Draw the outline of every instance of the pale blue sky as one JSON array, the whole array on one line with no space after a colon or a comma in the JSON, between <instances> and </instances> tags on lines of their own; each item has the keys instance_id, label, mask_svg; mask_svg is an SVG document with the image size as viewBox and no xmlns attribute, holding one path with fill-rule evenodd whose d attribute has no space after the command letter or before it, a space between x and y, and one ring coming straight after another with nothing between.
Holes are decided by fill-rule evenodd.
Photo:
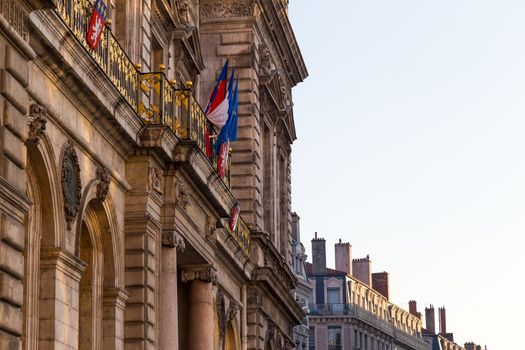
<instances>
[{"instance_id":1,"label":"pale blue sky","mask_svg":"<svg viewBox=\"0 0 525 350\"><path fill-rule=\"evenodd\" d=\"M515 342L522 336L525 312L525 118L525 0L291 0L289 13L310 74L307 80L294 89L295 115L298 138L293 147L293 207L301 217L303 243L310 251L314 230L327 239L328 264L333 267L333 245L338 238L352 242L355 257L371 256L374 270L390 272L392 301L406 308L408 300L417 299L420 311L428 304L447 307L447 329L454 332L457 342L471 341L487 345L489 350L519 349Z\"/></svg>"}]
</instances>

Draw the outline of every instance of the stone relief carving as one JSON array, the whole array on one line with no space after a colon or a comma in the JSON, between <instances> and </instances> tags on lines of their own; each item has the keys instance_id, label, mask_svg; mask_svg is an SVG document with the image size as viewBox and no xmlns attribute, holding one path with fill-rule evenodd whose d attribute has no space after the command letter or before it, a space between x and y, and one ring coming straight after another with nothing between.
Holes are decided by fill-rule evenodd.
<instances>
[{"instance_id":1,"label":"stone relief carving","mask_svg":"<svg viewBox=\"0 0 525 350\"><path fill-rule=\"evenodd\" d=\"M216 231L217 225L217 220L212 216L208 216L206 220L206 225L205 232L206 238L212 242L212 243L216 243L217 241L217 235Z\"/></svg>"},{"instance_id":2,"label":"stone relief carving","mask_svg":"<svg viewBox=\"0 0 525 350\"><path fill-rule=\"evenodd\" d=\"M187 186L183 183L177 183L176 188L176 194L177 202L181 207L184 211L186 211L188 206L189 206L189 190Z\"/></svg>"},{"instance_id":3,"label":"stone relief carving","mask_svg":"<svg viewBox=\"0 0 525 350\"><path fill-rule=\"evenodd\" d=\"M175 249L179 252L183 252L185 249L185 243L183 238L180 234L175 231L170 230L166 230L162 232L162 245L166 247L173 248L177 248Z\"/></svg>"},{"instance_id":4,"label":"stone relief carving","mask_svg":"<svg viewBox=\"0 0 525 350\"><path fill-rule=\"evenodd\" d=\"M30 108L29 114L27 117L27 122L29 127L28 136L28 140L38 145L46 129L47 119L48 116L47 111L44 107L36 103L31 103Z\"/></svg>"},{"instance_id":5,"label":"stone relief carving","mask_svg":"<svg viewBox=\"0 0 525 350\"><path fill-rule=\"evenodd\" d=\"M110 174L107 168L103 167L98 167L96 173L96 179L100 181L97 185L96 192L96 198L102 202L106 199L109 189L110 178L111 178Z\"/></svg>"},{"instance_id":6,"label":"stone relief carving","mask_svg":"<svg viewBox=\"0 0 525 350\"><path fill-rule=\"evenodd\" d=\"M71 231L71 225L78 213L80 205L82 185L81 186L80 172L80 168L77 155L74 147L72 141L67 141L64 147L61 169L61 181L64 204L64 209L65 219L67 223L67 229Z\"/></svg>"},{"instance_id":7,"label":"stone relief carving","mask_svg":"<svg viewBox=\"0 0 525 350\"><path fill-rule=\"evenodd\" d=\"M259 65L259 74L262 75L268 76L269 80L270 79L274 76L277 71L273 62L271 55L270 49L265 45L260 45L259 48L259 58L260 56Z\"/></svg>"},{"instance_id":8,"label":"stone relief carving","mask_svg":"<svg viewBox=\"0 0 525 350\"><path fill-rule=\"evenodd\" d=\"M256 8L255 0L209 0L201 3L201 12L203 19L225 18L240 17L254 16Z\"/></svg>"},{"instance_id":9,"label":"stone relief carving","mask_svg":"<svg viewBox=\"0 0 525 350\"><path fill-rule=\"evenodd\" d=\"M239 311L239 306L234 301L230 301L230 305L228 311L228 321L230 321L234 320L236 316Z\"/></svg>"},{"instance_id":10,"label":"stone relief carving","mask_svg":"<svg viewBox=\"0 0 525 350\"><path fill-rule=\"evenodd\" d=\"M149 168L149 191L153 190L154 191L160 195L162 195L163 191L163 177L162 170L158 168L151 166Z\"/></svg>"},{"instance_id":11,"label":"stone relief carving","mask_svg":"<svg viewBox=\"0 0 525 350\"><path fill-rule=\"evenodd\" d=\"M186 26L190 26L194 24L193 23L192 17L190 11L190 5L188 1L189 0L179 0L181 1L177 1L176 5L179 18L182 24Z\"/></svg>"},{"instance_id":12,"label":"stone relief carving","mask_svg":"<svg viewBox=\"0 0 525 350\"><path fill-rule=\"evenodd\" d=\"M248 288L247 293L247 303L250 305L258 305L258 306L262 305L262 298L259 294L259 291L256 289L252 288Z\"/></svg>"}]
</instances>

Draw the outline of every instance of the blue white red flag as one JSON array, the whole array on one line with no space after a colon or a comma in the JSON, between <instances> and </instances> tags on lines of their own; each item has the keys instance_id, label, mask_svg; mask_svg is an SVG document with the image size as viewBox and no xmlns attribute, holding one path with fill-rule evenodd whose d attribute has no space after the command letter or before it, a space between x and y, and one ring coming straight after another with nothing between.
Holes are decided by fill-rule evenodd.
<instances>
[{"instance_id":1,"label":"blue white red flag","mask_svg":"<svg viewBox=\"0 0 525 350\"><path fill-rule=\"evenodd\" d=\"M101 40L108 12L107 4L102 0L96 0L94 7L93 12L90 19L86 39L89 45L94 51L98 46Z\"/></svg>"},{"instance_id":2,"label":"blue white red flag","mask_svg":"<svg viewBox=\"0 0 525 350\"><path fill-rule=\"evenodd\" d=\"M222 128L228 119L229 102L227 84L228 62L227 60L220 74L216 85L214 89L207 105L205 109L205 114L209 121L213 124L219 128Z\"/></svg>"},{"instance_id":3,"label":"blue white red flag","mask_svg":"<svg viewBox=\"0 0 525 350\"><path fill-rule=\"evenodd\" d=\"M229 116L227 121L221 130L218 137L215 145L217 153L221 148L223 143L228 143L237 139L238 117L238 79L230 101Z\"/></svg>"}]
</instances>

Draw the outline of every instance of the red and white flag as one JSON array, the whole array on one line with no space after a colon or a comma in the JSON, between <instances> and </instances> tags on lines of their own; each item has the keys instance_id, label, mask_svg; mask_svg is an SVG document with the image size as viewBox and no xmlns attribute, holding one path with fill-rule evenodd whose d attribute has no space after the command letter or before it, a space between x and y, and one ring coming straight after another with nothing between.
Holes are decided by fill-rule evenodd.
<instances>
[{"instance_id":1,"label":"red and white flag","mask_svg":"<svg viewBox=\"0 0 525 350\"><path fill-rule=\"evenodd\" d=\"M217 165L217 170L221 179L225 177L228 163L229 149L229 142L223 142L221 145L218 156Z\"/></svg>"},{"instance_id":2,"label":"red and white flag","mask_svg":"<svg viewBox=\"0 0 525 350\"><path fill-rule=\"evenodd\" d=\"M89 45L94 51L98 46L101 40L108 12L107 6L103 0L97 0L94 7L93 12L91 16L87 33L86 39Z\"/></svg>"}]
</instances>

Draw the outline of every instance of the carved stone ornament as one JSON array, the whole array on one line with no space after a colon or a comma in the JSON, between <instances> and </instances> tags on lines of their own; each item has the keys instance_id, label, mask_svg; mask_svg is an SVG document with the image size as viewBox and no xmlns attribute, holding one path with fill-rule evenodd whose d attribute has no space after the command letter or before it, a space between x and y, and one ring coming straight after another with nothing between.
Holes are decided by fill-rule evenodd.
<instances>
[{"instance_id":1,"label":"carved stone ornament","mask_svg":"<svg viewBox=\"0 0 525 350\"><path fill-rule=\"evenodd\" d=\"M235 302L231 301L230 304L228 311L228 321L230 321L234 320L239 310L239 306Z\"/></svg>"},{"instance_id":2,"label":"carved stone ornament","mask_svg":"<svg viewBox=\"0 0 525 350\"><path fill-rule=\"evenodd\" d=\"M149 168L149 189L153 191L154 191L160 195L162 195L163 191L163 177L162 170L158 168L151 166Z\"/></svg>"},{"instance_id":3,"label":"carved stone ornament","mask_svg":"<svg viewBox=\"0 0 525 350\"><path fill-rule=\"evenodd\" d=\"M74 147L71 141L67 141L64 149L61 168L61 181L64 203L65 219L67 223L67 229L71 231L71 225L78 213L80 205L82 185L81 186L80 172L80 168L77 155Z\"/></svg>"},{"instance_id":4,"label":"carved stone ornament","mask_svg":"<svg viewBox=\"0 0 525 350\"><path fill-rule=\"evenodd\" d=\"M249 288L247 291L247 303L250 305L255 305L259 306L262 305L262 299L260 295L259 294L258 290L253 288Z\"/></svg>"},{"instance_id":5,"label":"carved stone ornament","mask_svg":"<svg viewBox=\"0 0 525 350\"><path fill-rule=\"evenodd\" d=\"M206 229L205 227L206 234L206 238L213 243L217 243L217 236L216 232L217 224L217 220L212 216L208 216L206 222Z\"/></svg>"},{"instance_id":6,"label":"carved stone ornament","mask_svg":"<svg viewBox=\"0 0 525 350\"><path fill-rule=\"evenodd\" d=\"M178 252L183 252L185 248L185 243L183 238L180 234L175 231L170 230L166 230L162 232L162 245L166 247L172 248L176 248Z\"/></svg>"},{"instance_id":7,"label":"carved stone ornament","mask_svg":"<svg viewBox=\"0 0 525 350\"><path fill-rule=\"evenodd\" d=\"M277 71L273 62L271 55L270 49L265 45L260 45L259 48L259 74L264 76L268 76L270 80L273 76L274 76Z\"/></svg>"},{"instance_id":8,"label":"carved stone ornament","mask_svg":"<svg viewBox=\"0 0 525 350\"><path fill-rule=\"evenodd\" d=\"M190 5L188 1L189 0L180 0L176 2L177 12L180 20L182 24L186 26L193 25L193 22L192 17L190 11Z\"/></svg>"},{"instance_id":9,"label":"carved stone ornament","mask_svg":"<svg viewBox=\"0 0 525 350\"><path fill-rule=\"evenodd\" d=\"M44 107L36 103L31 103L30 108L29 114L27 117L27 121L29 129L28 134L28 140L38 145L42 136L43 136L46 129L47 117L48 116L47 111Z\"/></svg>"},{"instance_id":10,"label":"carved stone ornament","mask_svg":"<svg viewBox=\"0 0 525 350\"><path fill-rule=\"evenodd\" d=\"M198 266L192 267L184 268L181 273L181 281L185 283L190 282L196 280L207 282L216 283L217 281L217 271L214 267L210 266Z\"/></svg>"},{"instance_id":11,"label":"carved stone ornament","mask_svg":"<svg viewBox=\"0 0 525 350\"><path fill-rule=\"evenodd\" d=\"M97 185L96 192L96 197L99 201L103 202L106 198L109 190L109 185L111 176L110 173L107 168L103 167L98 167L96 173L96 179L99 181Z\"/></svg>"},{"instance_id":12,"label":"carved stone ornament","mask_svg":"<svg viewBox=\"0 0 525 350\"><path fill-rule=\"evenodd\" d=\"M184 211L186 211L189 204L189 191L186 185L182 183L178 183L177 185L176 194L177 198L177 202Z\"/></svg>"},{"instance_id":13,"label":"carved stone ornament","mask_svg":"<svg viewBox=\"0 0 525 350\"><path fill-rule=\"evenodd\" d=\"M255 0L206 0L201 3L201 14L204 19L231 18L236 17L245 17L254 16L256 7Z\"/></svg>"},{"instance_id":14,"label":"carved stone ornament","mask_svg":"<svg viewBox=\"0 0 525 350\"><path fill-rule=\"evenodd\" d=\"M223 340L226 332L227 322L227 318L225 306L225 302L224 295L221 289L218 289L216 297L216 302L217 312L219 327L219 336L221 343Z\"/></svg>"}]
</instances>

